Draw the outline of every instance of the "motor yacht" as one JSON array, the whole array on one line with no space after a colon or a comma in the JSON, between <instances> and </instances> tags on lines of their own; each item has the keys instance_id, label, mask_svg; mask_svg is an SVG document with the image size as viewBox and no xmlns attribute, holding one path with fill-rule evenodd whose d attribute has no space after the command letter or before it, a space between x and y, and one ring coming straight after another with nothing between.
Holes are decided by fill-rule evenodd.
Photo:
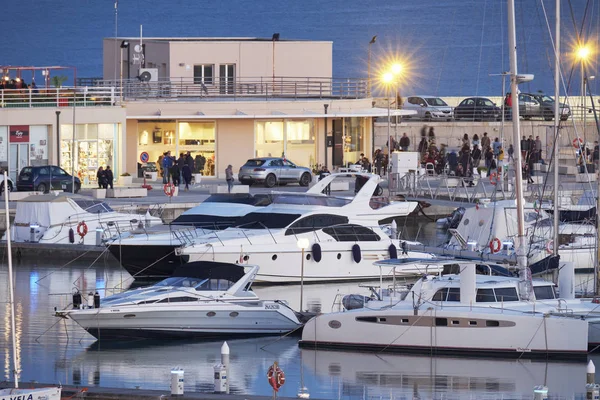
<instances>
[{"instance_id":1,"label":"motor yacht","mask_svg":"<svg viewBox=\"0 0 600 400\"><path fill-rule=\"evenodd\" d=\"M398 233L387 234L382 225L394 218L406 216L416 208L416 202L376 202L371 198L379 180L379 176L368 174L369 179L353 198L337 198L320 194L336 175L334 174L317 183L307 195L289 194L279 194L270 205L245 215L233 227L220 231L216 231L197 238L190 244L177 249L176 253L190 261L208 261L236 263L253 263L262 265L256 282L269 283L285 283L360 280L376 278L377 274L371 266L374 261L399 257L428 257L423 253L404 251L409 246L396 238ZM426 271L421 265L406 265L397 272L404 275L420 275Z\"/></svg>"},{"instance_id":2,"label":"motor yacht","mask_svg":"<svg viewBox=\"0 0 600 400\"><path fill-rule=\"evenodd\" d=\"M146 229L153 225L162 225L162 220L147 213L143 214L116 212L105 202L78 195L66 194L61 194L56 195L52 194L29 196L17 203L15 217L11 232L11 238L13 242L96 245L122 233L140 229Z\"/></svg>"},{"instance_id":3,"label":"motor yacht","mask_svg":"<svg viewBox=\"0 0 600 400\"><path fill-rule=\"evenodd\" d=\"M447 260L423 261L444 264L452 263L460 265L459 275L424 276L398 301L386 304L367 303L365 307L342 312L320 315L310 320L303 331L301 345L306 347L341 348L360 350L413 352L417 353L458 354L477 356L488 355L514 358L583 359L587 357L589 323L584 317L573 318L565 308L562 314L554 307L535 301L536 297L558 303L551 285L533 285L533 292L523 296L527 284L516 278L506 278L484 275L476 275L476 265L473 261ZM401 263L403 260L390 260L382 263Z\"/></svg>"},{"instance_id":4,"label":"motor yacht","mask_svg":"<svg viewBox=\"0 0 600 400\"><path fill-rule=\"evenodd\" d=\"M101 299L93 293L88 294L88 299L82 302L82 293L74 293L73 308L56 312L57 316L71 319L96 338L112 340L139 338L182 337L219 338L226 336L244 336L282 334L298 329L302 326L297 314L282 300L260 300L250 288L259 270L258 266L246 266L207 262L185 264L177 269L173 276L151 286L130 290Z\"/></svg>"},{"instance_id":5,"label":"motor yacht","mask_svg":"<svg viewBox=\"0 0 600 400\"><path fill-rule=\"evenodd\" d=\"M171 275L174 269L183 263L182 259L175 253L174 249L185 244L193 243L195 239L213 231L225 229L233 225L246 214L272 202L267 195L232 194L234 195L212 195L200 204L185 211L170 223L158 225L148 229L124 233L115 237L107 243L108 249L111 253L134 278L141 280L159 280Z\"/></svg>"}]
</instances>

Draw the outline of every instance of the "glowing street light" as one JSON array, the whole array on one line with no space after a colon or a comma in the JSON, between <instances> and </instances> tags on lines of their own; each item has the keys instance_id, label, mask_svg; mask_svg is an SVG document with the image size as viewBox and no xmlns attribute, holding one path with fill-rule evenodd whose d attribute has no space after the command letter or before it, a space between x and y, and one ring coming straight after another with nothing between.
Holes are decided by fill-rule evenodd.
<instances>
[{"instance_id":1,"label":"glowing street light","mask_svg":"<svg viewBox=\"0 0 600 400\"><path fill-rule=\"evenodd\" d=\"M577 48L576 54L577 58L583 62L587 60L591 54L591 50L589 46L584 45Z\"/></svg>"},{"instance_id":2,"label":"glowing street light","mask_svg":"<svg viewBox=\"0 0 600 400\"><path fill-rule=\"evenodd\" d=\"M585 44L580 44L575 50L575 58L580 62L581 70L581 96L582 102L581 104L583 112L583 132L584 140L587 140L585 133L586 115L586 89L587 79L586 75L585 66L589 61L592 54L592 50L590 45Z\"/></svg>"},{"instance_id":3,"label":"glowing street light","mask_svg":"<svg viewBox=\"0 0 600 400\"><path fill-rule=\"evenodd\" d=\"M392 84L396 83L396 102L398 97L398 82L403 70L402 64L398 63L394 63L389 67L389 71L385 72L381 75L381 82L386 88L386 92L388 100L388 155L389 159L388 163L391 167L391 155L393 151L392 143L391 130L391 112L390 89ZM396 104L396 108L398 108L399 104ZM397 129L397 123L396 126Z\"/></svg>"}]
</instances>

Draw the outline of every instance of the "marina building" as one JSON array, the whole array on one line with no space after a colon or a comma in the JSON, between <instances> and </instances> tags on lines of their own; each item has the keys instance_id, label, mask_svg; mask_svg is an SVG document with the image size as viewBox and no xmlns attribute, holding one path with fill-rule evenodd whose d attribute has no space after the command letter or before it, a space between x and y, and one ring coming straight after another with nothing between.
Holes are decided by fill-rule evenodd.
<instances>
[{"instance_id":1,"label":"marina building","mask_svg":"<svg viewBox=\"0 0 600 400\"><path fill-rule=\"evenodd\" d=\"M248 158L266 156L284 156L295 163L315 169L326 162L329 168L357 161L361 153L372 154L373 118L387 115L387 108L374 108L368 93L366 79L332 77L332 41L283 40L276 34L271 38L108 38L103 41L103 78L80 80L77 86L55 88L49 78L59 73L48 67L43 67L45 83L38 86L31 85L40 71L29 73L27 68L3 68L0 75L12 83L20 77L23 86L2 90L0 103L0 167L7 168L14 179L25 165L59 164L69 173L72 169L87 183L93 184L98 166L110 165L117 175L125 172L141 177L144 169L153 169L161 155L168 150L175 156L189 151L196 160L196 172L208 177L223 177L226 166L232 164L235 172Z\"/></svg>"}]
</instances>

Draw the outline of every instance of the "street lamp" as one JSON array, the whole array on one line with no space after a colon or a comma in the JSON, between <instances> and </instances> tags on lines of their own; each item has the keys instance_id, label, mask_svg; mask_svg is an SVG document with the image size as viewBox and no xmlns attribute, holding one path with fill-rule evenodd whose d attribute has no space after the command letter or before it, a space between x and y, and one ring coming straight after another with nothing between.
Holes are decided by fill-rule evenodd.
<instances>
[{"instance_id":1,"label":"street lamp","mask_svg":"<svg viewBox=\"0 0 600 400\"><path fill-rule=\"evenodd\" d=\"M395 63L390 66L389 71L385 72L381 77L381 82L386 88L386 93L388 101L388 145L388 150L389 164L391 167L391 159L393 150L391 132L391 98L390 100L391 85L395 83L396 100L397 104L398 85L399 78L402 73L403 69L402 65L398 63ZM398 108L398 103L395 107Z\"/></svg>"},{"instance_id":2,"label":"street lamp","mask_svg":"<svg viewBox=\"0 0 600 400\"><path fill-rule=\"evenodd\" d=\"M120 74L120 81L121 101L122 103L123 95L123 49L127 49L128 56L127 60L128 64L127 71L127 79L131 78L130 77L130 63L129 50L130 44L127 40L123 40L121 43L120 48L121 49L120 54L121 61Z\"/></svg>"},{"instance_id":3,"label":"street lamp","mask_svg":"<svg viewBox=\"0 0 600 400\"><path fill-rule=\"evenodd\" d=\"M586 126L587 120L586 122L587 112L587 103L586 99L587 95L587 85L589 80L594 80L596 76L584 76L583 79L583 131L584 141L586 137ZM592 102L593 104L593 99Z\"/></svg>"},{"instance_id":4,"label":"street lamp","mask_svg":"<svg viewBox=\"0 0 600 400\"><path fill-rule=\"evenodd\" d=\"M372 54L371 50L371 46L376 42L377 36L377 35L373 36L369 43L368 50L368 70L367 91L367 96L370 97L371 95L371 85L372 81L371 66L371 54Z\"/></svg>"},{"instance_id":5,"label":"street lamp","mask_svg":"<svg viewBox=\"0 0 600 400\"><path fill-rule=\"evenodd\" d=\"M304 255L305 251L309 246L309 240L306 238L299 238L297 242L297 247L301 249L301 278L300 299L300 311L302 311L303 303L303 293L304 271Z\"/></svg>"},{"instance_id":6,"label":"street lamp","mask_svg":"<svg viewBox=\"0 0 600 400\"><path fill-rule=\"evenodd\" d=\"M581 103L584 113L585 117L585 86L586 82L585 75L585 65L591 55L591 47L585 44L580 44L575 51L575 58L580 62L581 80L581 97L582 103ZM585 134L584 137L585 140Z\"/></svg>"}]
</instances>

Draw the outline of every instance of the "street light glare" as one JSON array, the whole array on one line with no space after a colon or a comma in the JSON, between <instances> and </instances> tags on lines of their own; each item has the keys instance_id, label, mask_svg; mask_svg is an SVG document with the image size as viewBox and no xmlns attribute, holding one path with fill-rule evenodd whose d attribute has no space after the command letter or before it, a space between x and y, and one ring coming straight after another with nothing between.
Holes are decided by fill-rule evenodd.
<instances>
[{"instance_id":1,"label":"street light glare","mask_svg":"<svg viewBox=\"0 0 600 400\"><path fill-rule=\"evenodd\" d=\"M577 50L577 57L581 60L585 60L589 57L591 52L589 47L587 46L580 46Z\"/></svg>"},{"instance_id":2,"label":"street light glare","mask_svg":"<svg viewBox=\"0 0 600 400\"><path fill-rule=\"evenodd\" d=\"M391 68L393 74L396 75L400 74L402 70L403 69L401 64L397 63L394 63Z\"/></svg>"},{"instance_id":3,"label":"street light glare","mask_svg":"<svg viewBox=\"0 0 600 400\"><path fill-rule=\"evenodd\" d=\"M388 84L393 82L394 78L394 74L390 72L389 72L382 74L382 79L383 83L384 83Z\"/></svg>"}]
</instances>

